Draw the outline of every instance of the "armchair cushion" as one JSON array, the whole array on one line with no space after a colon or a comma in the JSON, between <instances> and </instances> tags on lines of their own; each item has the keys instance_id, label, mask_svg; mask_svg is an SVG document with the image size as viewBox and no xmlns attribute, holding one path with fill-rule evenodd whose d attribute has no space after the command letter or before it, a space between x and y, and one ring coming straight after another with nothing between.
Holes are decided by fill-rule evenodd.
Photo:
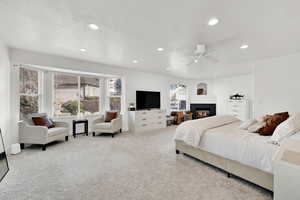
<instances>
[{"instance_id":1,"label":"armchair cushion","mask_svg":"<svg viewBox=\"0 0 300 200\"><path fill-rule=\"evenodd\" d=\"M113 119L117 118L117 112L106 112L105 121L106 122L111 122Z\"/></svg>"},{"instance_id":2,"label":"armchair cushion","mask_svg":"<svg viewBox=\"0 0 300 200\"><path fill-rule=\"evenodd\" d=\"M53 128L52 128L48 130L48 135L49 137L58 135L62 134L66 132L68 132L67 128L63 127L55 127Z\"/></svg>"},{"instance_id":3,"label":"armchair cushion","mask_svg":"<svg viewBox=\"0 0 300 200\"><path fill-rule=\"evenodd\" d=\"M94 128L97 129L110 129L111 127L111 123L107 122L102 122L104 123L98 123L94 125Z\"/></svg>"}]
</instances>

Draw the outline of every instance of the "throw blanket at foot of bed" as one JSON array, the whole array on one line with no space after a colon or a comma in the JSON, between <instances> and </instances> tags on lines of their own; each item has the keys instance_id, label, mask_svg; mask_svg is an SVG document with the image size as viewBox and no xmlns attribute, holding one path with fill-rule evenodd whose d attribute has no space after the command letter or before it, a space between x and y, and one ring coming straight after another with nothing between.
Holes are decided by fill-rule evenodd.
<instances>
[{"instance_id":1,"label":"throw blanket at foot of bed","mask_svg":"<svg viewBox=\"0 0 300 200\"><path fill-rule=\"evenodd\" d=\"M188 145L195 147L199 146L201 139L202 136L207 130L215 128L229 124L240 120L232 116L228 116L226 115L224 116L217 116L200 119L187 121L181 124L177 127L176 132L174 138L174 140L179 140L184 142Z\"/></svg>"}]
</instances>

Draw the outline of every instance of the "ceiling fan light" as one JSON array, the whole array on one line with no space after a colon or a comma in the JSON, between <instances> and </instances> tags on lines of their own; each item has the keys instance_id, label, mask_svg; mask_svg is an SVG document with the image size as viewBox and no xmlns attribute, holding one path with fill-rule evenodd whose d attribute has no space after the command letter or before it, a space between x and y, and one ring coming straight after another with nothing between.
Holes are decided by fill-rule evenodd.
<instances>
[{"instance_id":1,"label":"ceiling fan light","mask_svg":"<svg viewBox=\"0 0 300 200\"><path fill-rule=\"evenodd\" d=\"M243 44L245 45L240 46L240 49L247 49L249 46L247 44Z\"/></svg>"},{"instance_id":2,"label":"ceiling fan light","mask_svg":"<svg viewBox=\"0 0 300 200\"><path fill-rule=\"evenodd\" d=\"M219 19L215 18L211 18L208 22L209 27L210 26L214 26L218 24L219 23Z\"/></svg>"}]
</instances>

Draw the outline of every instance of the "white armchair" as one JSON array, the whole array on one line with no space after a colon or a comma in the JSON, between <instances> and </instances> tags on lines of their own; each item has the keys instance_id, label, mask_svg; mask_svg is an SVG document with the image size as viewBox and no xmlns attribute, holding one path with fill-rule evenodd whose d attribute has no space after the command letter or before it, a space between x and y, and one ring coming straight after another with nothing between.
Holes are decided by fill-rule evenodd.
<instances>
[{"instance_id":1,"label":"white armchair","mask_svg":"<svg viewBox=\"0 0 300 200\"><path fill-rule=\"evenodd\" d=\"M68 123L62 122L53 122L55 123L55 127L50 129L44 126L35 126L32 120L32 116L42 116L47 114L32 114L32 115L28 115L25 120L18 122L19 128L19 141L21 145L21 148L24 149L26 143L27 144L39 144L43 145L42 150L45 151L46 149L46 145L51 142L54 141L63 139L68 142L69 128L69 127Z\"/></svg>"},{"instance_id":2,"label":"white armchair","mask_svg":"<svg viewBox=\"0 0 300 200\"><path fill-rule=\"evenodd\" d=\"M93 136L95 136L97 132L98 133L111 133L111 134L113 138L115 134L119 132L121 133L122 131L122 115L118 115L118 117L112 120L110 121L112 122L105 122L104 117L98 118L94 120L92 124L92 128Z\"/></svg>"}]
</instances>

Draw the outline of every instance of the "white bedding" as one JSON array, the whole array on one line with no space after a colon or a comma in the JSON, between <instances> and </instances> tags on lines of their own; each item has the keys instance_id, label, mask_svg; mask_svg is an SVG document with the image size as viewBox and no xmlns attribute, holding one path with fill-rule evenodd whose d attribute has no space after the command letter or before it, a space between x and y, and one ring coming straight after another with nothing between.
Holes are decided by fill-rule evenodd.
<instances>
[{"instance_id":1,"label":"white bedding","mask_svg":"<svg viewBox=\"0 0 300 200\"><path fill-rule=\"evenodd\" d=\"M272 173L273 170L272 165L272 160L279 149L279 146L272 144L268 143L270 136L261 136L255 133L250 133L245 130L238 129L241 122L235 122L219 127L207 130L202 136L200 143L197 148L199 148L203 150L223 157L229 159L237 161L241 163L267 172Z\"/></svg>"},{"instance_id":2,"label":"white bedding","mask_svg":"<svg viewBox=\"0 0 300 200\"><path fill-rule=\"evenodd\" d=\"M223 116L216 116L200 119L187 121L181 124L177 127L175 137L174 135L174 140L179 140L183 141L187 144L192 146L195 147L199 146L203 134L207 131L211 129L235 122L240 120L230 115L225 115Z\"/></svg>"}]
</instances>

